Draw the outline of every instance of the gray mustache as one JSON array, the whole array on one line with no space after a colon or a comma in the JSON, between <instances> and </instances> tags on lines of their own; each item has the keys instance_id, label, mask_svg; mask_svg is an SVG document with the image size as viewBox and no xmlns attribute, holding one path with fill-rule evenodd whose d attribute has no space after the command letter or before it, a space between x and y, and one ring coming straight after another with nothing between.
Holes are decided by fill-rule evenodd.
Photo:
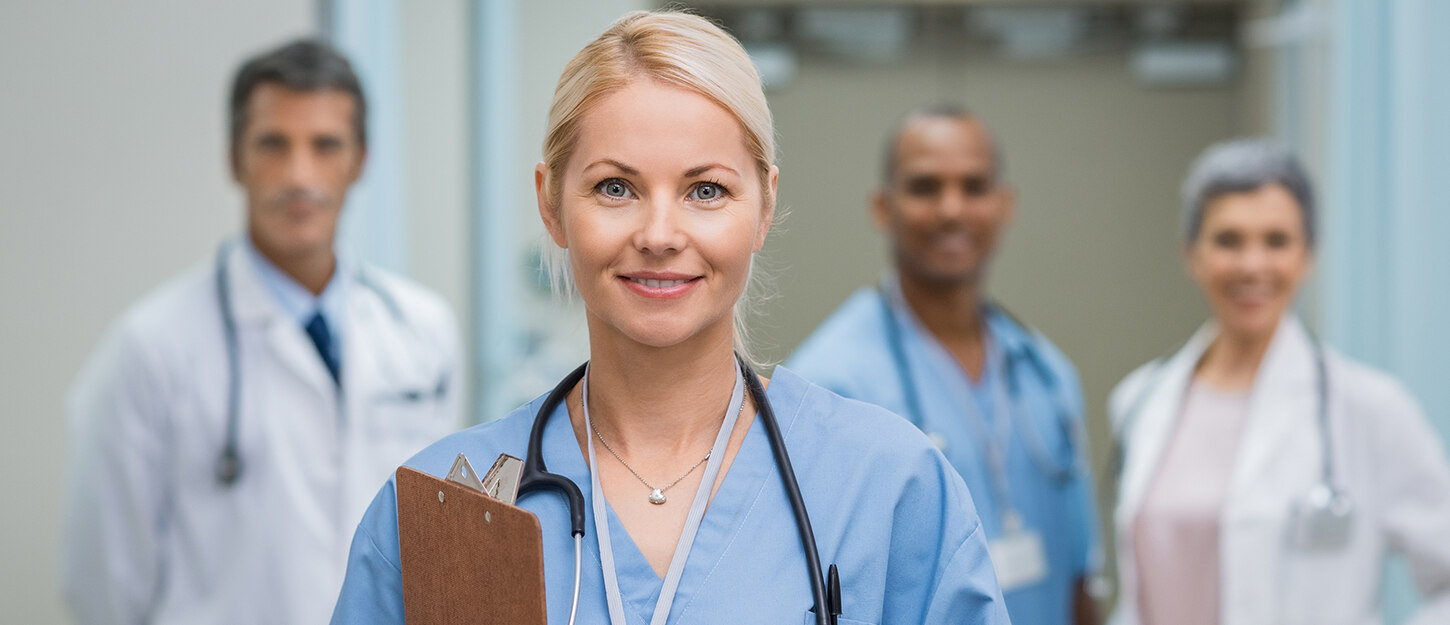
<instances>
[{"instance_id":1,"label":"gray mustache","mask_svg":"<svg viewBox=\"0 0 1450 625\"><path fill-rule=\"evenodd\" d=\"M317 188L305 187L295 187L282 190L272 195L269 199L270 203L277 204L285 204L299 201L311 204L324 204L330 202L332 196L325 191Z\"/></svg>"}]
</instances>

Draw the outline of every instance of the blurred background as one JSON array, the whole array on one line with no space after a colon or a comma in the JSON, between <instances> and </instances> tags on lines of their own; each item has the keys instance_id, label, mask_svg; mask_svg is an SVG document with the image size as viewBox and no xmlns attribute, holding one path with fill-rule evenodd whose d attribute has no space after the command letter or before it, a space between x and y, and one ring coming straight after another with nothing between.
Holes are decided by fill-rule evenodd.
<instances>
[{"instance_id":1,"label":"blurred background","mask_svg":"<svg viewBox=\"0 0 1450 625\"><path fill-rule=\"evenodd\" d=\"M1104 471L1110 446L1103 406L1108 391L1130 368L1175 349L1209 314L1179 262L1177 187L1191 159L1212 141L1243 134L1271 134L1298 150L1314 175L1325 210L1316 278L1299 302L1301 314L1335 347L1399 376L1414 392L1443 436L1450 433L1450 245L1450 206L1439 183L1450 164L1449 4L1438 0L922 1L717 0L681 5L718 19L747 45L764 77L779 136L780 206L787 211L762 255L765 299L752 323L758 356L779 362L855 288L874 283L886 268L885 243L867 220L867 200L879 177L883 135L900 114L919 105L955 101L979 113L1005 148L1006 178L1018 189L1018 216L994 265L990 293L1053 339L1081 369L1096 470ZM8 0L0 4L0 391L0 487L0 622L64 623L56 577L65 459L64 394L86 356L123 308L166 279L210 257L219 241L241 226L242 200L226 169L225 95L237 64L246 56L300 35L322 35L353 58L372 101L370 161L345 214L343 245L351 254L411 276L441 292L457 310L469 345L469 420L487 421L544 391L587 354L579 305L553 299L536 265L543 240L531 183L554 83L568 58L623 12L660 5L645 0L247 0L181 3L158 0ZM1415 604L1408 579L1392 565L1385 590L1390 623Z\"/></svg>"}]
</instances>

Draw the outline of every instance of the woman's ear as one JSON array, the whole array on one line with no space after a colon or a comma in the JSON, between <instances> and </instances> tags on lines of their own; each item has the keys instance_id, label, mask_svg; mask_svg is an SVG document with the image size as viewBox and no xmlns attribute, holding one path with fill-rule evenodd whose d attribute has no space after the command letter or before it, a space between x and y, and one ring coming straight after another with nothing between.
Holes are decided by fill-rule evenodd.
<instances>
[{"instance_id":1,"label":"woman's ear","mask_svg":"<svg viewBox=\"0 0 1450 625\"><path fill-rule=\"evenodd\" d=\"M536 195L539 213L542 221L552 240L561 248L567 249L568 245L559 211L550 204L549 193L549 171L547 165L543 162L538 162L535 168L535 177Z\"/></svg>"},{"instance_id":2,"label":"woman's ear","mask_svg":"<svg viewBox=\"0 0 1450 625\"><path fill-rule=\"evenodd\" d=\"M772 165L768 173L767 195L762 218L762 225L758 231L758 236L752 252L758 252L762 249L768 234L774 222L776 207L778 180L779 171L777 166Z\"/></svg>"}]
</instances>

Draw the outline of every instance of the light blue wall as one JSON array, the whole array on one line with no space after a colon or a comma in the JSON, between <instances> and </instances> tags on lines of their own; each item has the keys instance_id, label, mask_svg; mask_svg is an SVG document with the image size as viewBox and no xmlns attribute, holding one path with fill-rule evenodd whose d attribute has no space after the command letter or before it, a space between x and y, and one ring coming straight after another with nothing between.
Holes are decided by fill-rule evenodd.
<instances>
[{"instance_id":1,"label":"light blue wall","mask_svg":"<svg viewBox=\"0 0 1450 625\"><path fill-rule=\"evenodd\" d=\"M1450 202L1443 193L1450 174L1450 39L1444 35L1450 24L1450 3L1442 0L1340 0L1333 4L1331 31L1333 35L1329 178L1322 183L1327 202L1323 256L1325 337L1350 355L1389 371L1409 386L1444 439L1450 439L1450 272ZM1385 590L1387 618L1390 623L1402 621L1416 603L1414 588L1402 563L1392 567Z\"/></svg>"},{"instance_id":2,"label":"light blue wall","mask_svg":"<svg viewBox=\"0 0 1450 625\"><path fill-rule=\"evenodd\" d=\"M513 0L497 0L473 4L470 17L470 101L472 112L470 135L470 188L473 282L473 302L477 323L473 353L477 356L475 379L481 399L475 407L474 421L481 422L501 417L514 407L518 399L506 388L514 381L511 373L523 356L522 332L516 317L519 306L519 276L522 270L515 222L520 204L511 174L515 172L517 113L515 103L519 86L518 69L520 58L516 36L520 19Z\"/></svg>"},{"instance_id":3,"label":"light blue wall","mask_svg":"<svg viewBox=\"0 0 1450 625\"><path fill-rule=\"evenodd\" d=\"M1450 200L1443 194L1450 174L1450 40L1443 31L1450 22L1450 4L1439 0L1401 0L1390 4L1369 0L1343 0L1336 8L1335 76L1328 180L1321 185L1326 192L1325 287L1325 333L1336 345L1353 356L1393 372L1413 390L1440 431L1450 437L1450 385L1444 384L1450 371L1450 237Z\"/></svg>"},{"instance_id":4,"label":"light blue wall","mask_svg":"<svg viewBox=\"0 0 1450 625\"><path fill-rule=\"evenodd\" d=\"M323 28L332 44L349 57L362 81L369 107L367 125L369 141L368 158L364 174L349 195L340 227L341 248L360 259L401 274L408 275L406 176L403 134L400 11L397 0L375 0L367 2L325 1L320 3Z\"/></svg>"}]
</instances>

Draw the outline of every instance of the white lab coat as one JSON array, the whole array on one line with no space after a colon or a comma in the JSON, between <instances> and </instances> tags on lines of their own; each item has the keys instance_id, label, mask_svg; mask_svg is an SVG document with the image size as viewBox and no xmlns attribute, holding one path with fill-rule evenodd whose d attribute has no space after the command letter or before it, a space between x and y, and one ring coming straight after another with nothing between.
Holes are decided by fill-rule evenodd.
<instances>
[{"instance_id":1,"label":"white lab coat","mask_svg":"<svg viewBox=\"0 0 1450 625\"><path fill-rule=\"evenodd\" d=\"M235 485L222 486L215 471L225 441L228 369L213 260L161 287L124 314L85 366L69 396L72 437L68 511L64 531L62 586L67 600L82 624L326 623L340 589L354 528L379 487L409 456L458 427L458 339L454 316L440 298L418 286L373 268L362 268L345 290L340 393L304 329L273 298L238 244L226 260L240 347L239 453L244 467Z\"/></svg>"},{"instance_id":2,"label":"white lab coat","mask_svg":"<svg viewBox=\"0 0 1450 625\"><path fill-rule=\"evenodd\" d=\"M1257 373L1220 523L1221 622L1225 625L1319 625L1380 623L1379 583L1386 552L1397 551L1407 555L1425 601L1410 623L1421 625L1450 623L1450 468L1441 442L1408 392L1391 377L1325 349L1329 391L1329 410L1337 481L1357 502L1350 544L1335 553L1304 552L1287 544L1292 503L1321 481L1321 445L1317 423L1317 377L1311 337L1295 317L1284 317ZM1115 517L1121 590L1114 625L1138 624L1133 534L1136 516L1181 411L1182 398L1198 361L1219 330L1209 322L1171 359L1139 368L1118 385L1109 401L1115 432L1123 440L1125 453Z\"/></svg>"}]
</instances>

